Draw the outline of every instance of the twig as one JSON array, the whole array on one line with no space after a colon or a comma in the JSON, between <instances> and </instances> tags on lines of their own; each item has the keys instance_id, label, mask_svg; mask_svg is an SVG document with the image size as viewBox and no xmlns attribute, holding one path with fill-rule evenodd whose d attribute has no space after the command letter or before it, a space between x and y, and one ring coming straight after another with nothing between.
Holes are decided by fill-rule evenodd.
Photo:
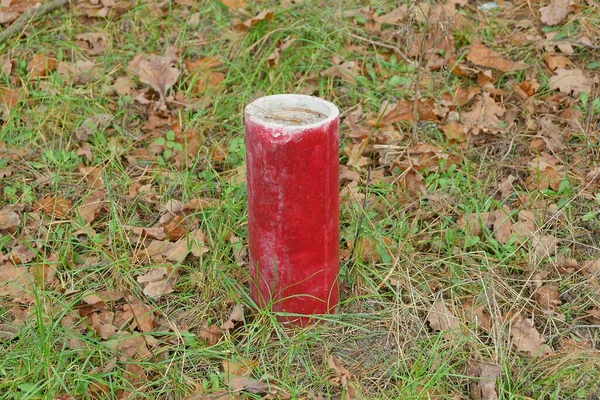
<instances>
[{"instance_id":1,"label":"twig","mask_svg":"<svg viewBox=\"0 0 600 400\"><path fill-rule=\"evenodd\" d=\"M393 51L397 55L401 58L407 63L411 65L416 67L420 67L419 63L412 60L407 56L396 46L389 44L372 40L352 33L348 33L349 36L358 40L369 43L373 45L389 49Z\"/></svg>"},{"instance_id":2,"label":"twig","mask_svg":"<svg viewBox=\"0 0 600 400\"><path fill-rule=\"evenodd\" d=\"M65 6L68 2L68 0L53 0L38 7L28 9L24 12L7 28L0 34L0 44L4 43L8 39L20 31L30 22L42 16Z\"/></svg>"}]
</instances>

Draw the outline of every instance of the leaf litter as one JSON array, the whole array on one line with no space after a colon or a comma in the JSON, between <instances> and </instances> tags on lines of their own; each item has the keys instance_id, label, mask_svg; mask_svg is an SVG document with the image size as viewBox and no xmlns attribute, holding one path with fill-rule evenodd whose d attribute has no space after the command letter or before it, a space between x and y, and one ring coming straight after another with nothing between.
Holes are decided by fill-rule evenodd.
<instances>
[{"instance_id":1,"label":"leaf litter","mask_svg":"<svg viewBox=\"0 0 600 400\"><path fill-rule=\"evenodd\" d=\"M417 339L456 330L482 343L510 343L514 356L547 362L579 347L556 334L568 330L583 349L588 335L563 324L565 307L580 324L598 324L598 307L576 305L579 287L597 289L600 266L591 241L580 247L577 241L595 229L595 216L567 206L595 200L600 180L592 148L598 142L594 72L585 56L593 49L594 26L573 33L594 3L554 0L523 9L504 2L493 13L509 28L484 39L478 30L469 31L469 40L456 34L462 27L484 22L491 12L471 13L468 1L341 10L354 35L308 72L294 71L295 91L337 99L342 113L341 201L352 207L365 204L369 223L402 215L412 230L398 242L411 252L411 277L395 270L388 281L409 293L397 293L411 308L410 314L431 328L416 332ZM0 101L2 123L13 117L28 127L36 126L27 112L45 113L37 93L65 83L83 97L99 89L109 101L96 109L70 113L52 128L72 140L59 146L79 157L68 169L74 191L64 188L49 160L56 136L39 131L44 157L28 148L0 142L0 178L2 185L0 216L0 297L7 316L0 316L0 340L18 340L38 288L70 298L75 306L60 321L71 334L66 346L84 355L91 337L113 350L110 360L96 372L112 373L118 366L127 382L117 394L122 398L147 389L154 373L142 365L168 357L172 348L188 342L220 352L221 346L242 346L246 323L253 324L254 312L232 298L210 313L215 318L183 318L165 311L184 294L194 299L221 295L202 285L187 287L191 276L205 283L208 259L245 285L234 270L248 265L244 229L227 228L217 234L206 229L205 219L231 206L221 195L245 180L245 165L229 165L233 151L219 138L228 134L229 125L214 122L223 99L238 91L237 51L263 57L265 79L278 83L278 71L307 40L299 31L277 35L278 24L303 11L302 1L285 1L271 11L243 1L221 0L225 24L205 27L205 12L187 0L177 0L169 9L189 24L189 32L171 31L185 39L159 41L151 49L140 43L128 67L96 62L119 49L125 39L102 32L102 19L109 18L131 34L131 21L120 16L133 9L133 3L106 0L74 3L74 17L86 22L89 29L69 34L75 51L10 52L0 57L3 79ZM239 398L251 394L267 398L288 398L259 359L226 351L209 368L223 370L210 389L200 382L198 398ZM102 267L107 255L115 257L114 217L126 202L135 216L121 224L134 279L119 281L123 288L68 287L78 273ZM359 363L346 368L340 355L319 363L336 398L358 398L376 393L369 368ZM378 237L362 236L347 241L343 253L356 248L355 259L385 277L388 273L391 250L398 238L388 232ZM494 399L505 395L495 382L499 379L518 380L519 369L503 376L506 366L474 358L467 367L472 398ZM202 177L208 169L219 176L219 188L214 194L202 187L194 200L164 185L184 170ZM484 203L467 205L459 179L468 161L478 165L469 183L490 182ZM0 12L0 23L9 23L33 4L9 0ZM52 237L65 225L75 250L56 255ZM431 265L432 259L458 265L473 280L457 284L445 265ZM147 13L158 21L166 17L166 3L147 5ZM127 182L114 184L111 162L121 162ZM109 388L95 382L88 390L89 397L107 395ZM428 309L422 310L421 287L437 298ZM342 287L344 297L366 289L357 281ZM268 35L243 50L242 43L265 28ZM449 249L436 243L446 234L456 234ZM421 386L415 390L437 396L456 396ZM99 161L101 147L114 153L116 158ZM219 53L202 47L218 36ZM86 255L86 246L98 246L106 254ZM104 285L112 270L88 283ZM533 63L524 50L535 53L543 63ZM493 296L479 293L478 280ZM33 162L31 171L22 168L24 160ZM325 398L321 393L308 393L306 398ZM414 30L414 23L427 24L427 29ZM451 85L439 73L453 74ZM514 316L513 306L529 317ZM200 112L192 122L186 111ZM218 248L225 245L229 252L224 258ZM338 342L334 350L351 351ZM387 330L393 322L380 318ZM359 99L348 94L360 88ZM206 156L215 155L209 168ZM163 44L177 42L178 49Z\"/></svg>"}]
</instances>

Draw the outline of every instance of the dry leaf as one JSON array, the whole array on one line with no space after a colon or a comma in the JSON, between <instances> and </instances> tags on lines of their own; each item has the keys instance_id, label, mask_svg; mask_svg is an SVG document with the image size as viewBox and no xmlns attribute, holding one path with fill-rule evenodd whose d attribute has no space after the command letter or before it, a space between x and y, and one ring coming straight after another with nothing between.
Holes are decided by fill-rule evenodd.
<instances>
[{"instance_id":1,"label":"dry leaf","mask_svg":"<svg viewBox=\"0 0 600 400\"><path fill-rule=\"evenodd\" d=\"M132 68L139 76L141 82L148 84L160 95L160 107L165 108L166 95L169 89L176 83L180 73L179 69L173 66L173 61L171 56L159 56L152 54L148 59L142 58L139 62L136 68Z\"/></svg>"},{"instance_id":2,"label":"dry leaf","mask_svg":"<svg viewBox=\"0 0 600 400\"><path fill-rule=\"evenodd\" d=\"M174 291L173 286L178 276L178 272L170 267L153 267L145 274L137 277L137 281L144 287L144 294L152 298L156 298Z\"/></svg>"},{"instance_id":3,"label":"dry leaf","mask_svg":"<svg viewBox=\"0 0 600 400\"><path fill-rule=\"evenodd\" d=\"M232 11L237 11L240 9L244 10L247 6L245 0L220 0L221 3L227 7Z\"/></svg>"},{"instance_id":4,"label":"dry leaf","mask_svg":"<svg viewBox=\"0 0 600 400\"><path fill-rule=\"evenodd\" d=\"M524 210L520 210L517 223L513 224L512 228L512 232L517 234L518 238L522 240L528 239L536 230L536 225L534 213L532 211Z\"/></svg>"},{"instance_id":5,"label":"dry leaf","mask_svg":"<svg viewBox=\"0 0 600 400\"><path fill-rule=\"evenodd\" d=\"M499 185L499 189L502 198L507 198L512 193L514 189L513 185L512 185L515 180L516 182L516 177L512 175L510 175L504 179Z\"/></svg>"},{"instance_id":6,"label":"dry leaf","mask_svg":"<svg viewBox=\"0 0 600 400\"><path fill-rule=\"evenodd\" d=\"M153 307L148 305L144 304L138 300L129 304L124 304L122 309L126 312L129 311L133 313L135 323L133 327L137 326L141 332L149 332L153 331L154 327L154 322L156 318L154 314Z\"/></svg>"},{"instance_id":7,"label":"dry leaf","mask_svg":"<svg viewBox=\"0 0 600 400\"><path fill-rule=\"evenodd\" d=\"M274 13L269 10L265 10L260 13L254 17L253 17L243 22L235 18L232 22L232 28L236 31L240 32L244 32L248 30L259 23L264 20L269 21L274 21Z\"/></svg>"},{"instance_id":8,"label":"dry leaf","mask_svg":"<svg viewBox=\"0 0 600 400\"><path fill-rule=\"evenodd\" d=\"M500 105L486 92L485 92L482 97L478 97L470 111L466 112L461 115L461 122L470 129L473 134L478 134L482 132L497 133L503 131L506 127L504 121L501 120L505 113L504 108Z\"/></svg>"},{"instance_id":9,"label":"dry leaf","mask_svg":"<svg viewBox=\"0 0 600 400\"><path fill-rule=\"evenodd\" d=\"M493 68L503 72L518 71L527 68L526 64L513 62L502 57L497 53L491 50L482 44L474 44L469 47L470 50L466 57L469 61L478 66L488 68Z\"/></svg>"},{"instance_id":10,"label":"dry leaf","mask_svg":"<svg viewBox=\"0 0 600 400\"><path fill-rule=\"evenodd\" d=\"M47 76L50 72L56 71L57 67L57 62L55 59L43 54L36 54L28 65L28 70L31 77L36 78L43 77Z\"/></svg>"},{"instance_id":11,"label":"dry leaf","mask_svg":"<svg viewBox=\"0 0 600 400\"><path fill-rule=\"evenodd\" d=\"M223 63L219 58L207 56L196 60L186 59L184 64L187 71L190 76L194 86L194 93L199 94L203 94L208 90L219 90L226 75L218 70L223 67Z\"/></svg>"},{"instance_id":12,"label":"dry leaf","mask_svg":"<svg viewBox=\"0 0 600 400\"><path fill-rule=\"evenodd\" d=\"M164 227L147 227L149 228L141 227L135 227L127 225L124 225L124 229L131 232L135 235L144 239L148 238L149 239L154 239L160 241L167 237Z\"/></svg>"},{"instance_id":13,"label":"dry leaf","mask_svg":"<svg viewBox=\"0 0 600 400\"><path fill-rule=\"evenodd\" d=\"M553 71L557 69L572 69L573 63L566 57L562 55L547 54L544 59L549 68Z\"/></svg>"},{"instance_id":14,"label":"dry leaf","mask_svg":"<svg viewBox=\"0 0 600 400\"><path fill-rule=\"evenodd\" d=\"M0 118L4 111L10 111L18 102L20 98L21 93L21 89L11 89L4 87L0 87L0 112Z\"/></svg>"},{"instance_id":15,"label":"dry leaf","mask_svg":"<svg viewBox=\"0 0 600 400\"><path fill-rule=\"evenodd\" d=\"M529 175L525 181L526 186L531 189L543 190L549 188L555 191L559 191L560 183L564 176L564 174L557 158L547 153L543 153L542 155L534 158L528 165Z\"/></svg>"},{"instance_id":16,"label":"dry leaf","mask_svg":"<svg viewBox=\"0 0 600 400\"><path fill-rule=\"evenodd\" d=\"M71 209L71 205L70 201L64 198L57 196L54 197L46 196L41 199L34 205L34 209L36 212L40 211L50 216L54 216L59 218L63 218L69 213Z\"/></svg>"},{"instance_id":17,"label":"dry leaf","mask_svg":"<svg viewBox=\"0 0 600 400\"><path fill-rule=\"evenodd\" d=\"M12 168L0 168L0 180L6 177L10 177L11 176L13 172ZM1 227L0 229L2 229Z\"/></svg>"},{"instance_id":18,"label":"dry leaf","mask_svg":"<svg viewBox=\"0 0 600 400\"><path fill-rule=\"evenodd\" d=\"M342 400L358 399L362 398L360 387L349 370L346 369L339 358L330 355L327 360L328 366L335 372L334 376L328 379L329 383L342 387L344 391Z\"/></svg>"},{"instance_id":19,"label":"dry leaf","mask_svg":"<svg viewBox=\"0 0 600 400\"><path fill-rule=\"evenodd\" d=\"M0 210L0 231L5 230L11 230L16 228L20 225L21 220L18 214L9 207L5 207Z\"/></svg>"},{"instance_id":20,"label":"dry leaf","mask_svg":"<svg viewBox=\"0 0 600 400\"><path fill-rule=\"evenodd\" d=\"M549 81L549 87L554 90L558 89L562 93L576 97L582 92L590 93L591 89L591 82L586 77L580 69L567 70L562 68L558 68L554 71L556 76L552 76Z\"/></svg>"},{"instance_id":21,"label":"dry leaf","mask_svg":"<svg viewBox=\"0 0 600 400\"><path fill-rule=\"evenodd\" d=\"M10 253L10 257L9 257L14 264L24 264L28 263L37 257L37 253L29 246L24 245L20 244L12 248Z\"/></svg>"},{"instance_id":22,"label":"dry leaf","mask_svg":"<svg viewBox=\"0 0 600 400\"><path fill-rule=\"evenodd\" d=\"M407 17L408 13L408 5L404 4L397 8L386 14L378 16L374 16L373 18L377 23L382 24L396 25L400 25L403 20Z\"/></svg>"},{"instance_id":23,"label":"dry leaf","mask_svg":"<svg viewBox=\"0 0 600 400\"><path fill-rule=\"evenodd\" d=\"M234 361L228 360L223 360L222 363L225 374L228 377L233 375L238 376L250 376L253 369L259 364L255 361L249 360Z\"/></svg>"},{"instance_id":24,"label":"dry leaf","mask_svg":"<svg viewBox=\"0 0 600 400\"><path fill-rule=\"evenodd\" d=\"M536 329L532 319L522 319L520 320L515 320L510 329L510 333L512 337L512 345L519 351L523 351L527 352L532 356L546 355L551 353L551 349L544 343L544 339Z\"/></svg>"},{"instance_id":25,"label":"dry leaf","mask_svg":"<svg viewBox=\"0 0 600 400\"><path fill-rule=\"evenodd\" d=\"M209 345L215 345L223 336L223 332L218 326L214 325L208 326L204 323L199 332L199 336L206 339Z\"/></svg>"},{"instance_id":26,"label":"dry leaf","mask_svg":"<svg viewBox=\"0 0 600 400\"><path fill-rule=\"evenodd\" d=\"M464 312L466 320L487 332L490 332L492 328L492 320L491 316L487 313L486 308L483 306L468 305L464 307Z\"/></svg>"},{"instance_id":27,"label":"dry leaf","mask_svg":"<svg viewBox=\"0 0 600 400\"><path fill-rule=\"evenodd\" d=\"M438 297L432 306L428 313L427 320L431 328L436 331L456 329L460 326L460 322L458 318L448 309L441 297Z\"/></svg>"},{"instance_id":28,"label":"dry leaf","mask_svg":"<svg viewBox=\"0 0 600 400\"><path fill-rule=\"evenodd\" d=\"M558 289L556 285L544 285L539 287L534 294L535 299L543 310L550 310L555 311L562 302L559 298L559 294Z\"/></svg>"},{"instance_id":29,"label":"dry leaf","mask_svg":"<svg viewBox=\"0 0 600 400\"><path fill-rule=\"evenodd\" d=\"M118 351L118 356L121 361L126 361L130 359L141 359L146 358L152 355L148 348L144 339L139 333L137 334L120 333L115 335L109 340L105 342L107 346Z\"/></svg>"},{"instance_id":30,"label":"dry leaf","mask_svg":"<svg viewBox=\"0 0 600 400\"><path fill-rule=\"evenodd\" d=\"M11 74L13 67L13 62L15 61L8 56L4 55L0 55L0 73L6 74L7 76L11 75Z\"/></svg>"},{"instance_id":31,"label":"dry leaf","mask_svg":"<svg viewBox=\"0 0 600 400\"><path fill-rule=\"evenodd\" d=\"M31 292L31 278L26 267L18 267L10 263L0 264L0 297L9 297L13 300L20 301L24 303L30 303L35 299Z\"/></svg>"},{"instance_id":32,"label":"dry leaf","mask_svg":"<svg viewBox=\"0 0 600 400\"><path fill-rule=\"evenodd\" d=\"M471 383L471 393L474 399L475 400L497 400L498 398L496 391L496 379L500 374L501 370L497 365L486 363L475 363L469 366L469 374L477 378L478 379Z\"/></svg>"},{"instance_id":33,"label":"dry leaf","mask_svg":"<svg viewBox=\"0 0 600 400\"><path fill-rule=\"evenodd\" d=\"M100 54L107 48L108 44L108 39L105 33L85 33L76 35L75 38L76 44L85 51L88 55L95 56Z\"/></svg>"},{"instance_id":34,"label":"dry leaf","mask_svg":"<svg viewBox=\"0 0 600 400\"><path fill-rule=\"evenodd\" d=\"M534 234L532 236L532 246L534 261L537 262L545 258L552 257L560 240L553 236L550 235Z\"/></svg>"},{"instance_id":35,"label":"dry leaf","mask_svg":"<svg viewBox=\"0 0 600 400\"><path fill-rule=\"evenodd\" d=\"M236 305L233 309L228 319L221 327L222 330L230 330L234 328L236 322L240 322L243 321L244 317L244 311L242 306Z\"/></svg>"},{"instance_id":36,"label":"dry leaf","mask_svg":"<svg viewBox=\"0 0 600 400\"><path fill-rule=\"evenodd\" d=\"M510 210L508 206L504 205L502 209L495 210L491 215L491 217L493 220L494 233L494 237L499 243L504 244L508 243L510 237L512 233L512 223L510 215Z\"/></svg>"},{"instance_id":37,"label":"dry leaf","mask_svg":"<svg viewBox=\"0 0 600 400\"><path fill-rule=\"evenodd\" d=\"M63 62L62 61L58 63L57 70L58 74L65 78L66 80L71 81L75 85L83 85L91 82L101 77L101 73L93 61L89 61L80 60L75 63Z\"/></svg>"},{"instance_id":38,"label":"dry leaf","mask_svg":"<svg viewBox=\"0 0 600 400\"><path fill-rule=\"evenodd\" d=\"M100 132L107 128L113 120L113 115L106 113L91 116L84 120L81 126L75 129L75 135L80 141L87 142L89 139L89 137L95 135L95 133Z\"/></svg>"},{"instance_id":39,"label":"dry leaf","mask_svg":"<svg viewBox=\"0 0 600 400\"><path fill-rule=\"evenodd\" d=\"M568 14L570 10L570 4L571 0L552 0L550 4L544 7L540 8L541 17L540 18L541 22L547 25L551 26L556 25L565 19Z\"/></svg>"},{"instance_id":40,"label":"dry leaf","mask_svg":"<svg viewBox=\"0 0 600 400\"><path fill-rule=\"evenodd\" d=\"M117 93L121 96L130 95L133 93L133 88L135 85L133 81L128 77L118 77L113 84L113 87Z\"/></svg>"}]
</instances>

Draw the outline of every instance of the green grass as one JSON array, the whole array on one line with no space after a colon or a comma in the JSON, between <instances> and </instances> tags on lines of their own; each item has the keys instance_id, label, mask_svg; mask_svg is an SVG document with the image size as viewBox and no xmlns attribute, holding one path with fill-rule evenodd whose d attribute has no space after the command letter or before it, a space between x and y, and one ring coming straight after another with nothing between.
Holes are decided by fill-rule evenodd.
<instances>
[{"instance_id":1,"label":"green grass","mask_svg":"<svg viewBox=\"0 0 600 400\"><path fill-rule=\"evenodd\" d=\"M366 205L352 198L341 207L341 301L338 315L324 316L322 323L303 329L282 326L270 310L259 310L249 297L244 252L247 248L246 184L244 178L243 106L259 95L301 92L314 83L314 94L337 103L343 113L360 104L365 115L375 118L383 102L414 98L416 80L422 97L436 99L458 87L475 84L444 70L420 74L395 58L375 54L374 45L353 41L349 33L371 38L365 28L343 15L358 4L309 0L288 10L275 6L275 21L262 21L244 34L230 31L233 14L218 1L204 1L192 4L173 2L157 17L156 3L138 3L123 14L89 20L73 10L49 14L22 35L0 45L0 52L17 60L11 76L0 75L0 86L23 89L24 97L5 117L0 128L0 168L10 167L12 174L0 179L0 206L24 205L18 230L0 232L0 261L20 243L32 248L37 255L27 262L34 297L0 296L0 328L17 330L17 335L0 336L0 399L56 399L69 394L73 399L181 399L228 390L228 380L221 362L253 362L251 377L277 385L293 398L337 398L343 391L327 361L331 355L340 359L365 398L467 398L477 378L469 375L469 364L485 360L500 366L495 388L500 399L594 399L597 394L599 336L586 314L600 307L597 276L557 272L557 254L580 261L599 259L597 187L586 185L579 172L598 152L597 137L574 131L570 150L560 154L567 172L559 190L537 191L524 185L531 153L523 119L531 110L521 111L510 134L499 135L480 145L449 142L437 125L418 132L417 141L437 145L459 162L434 163L422 170L424 194L408 196L401 183L405 169L379 164L377 150L367 154L375 170L367 186L367 168L359 169L358 192L369 196ZM136 54L163 54L170 45L178 50L181 70L185 58L220 57L225 77L220 89L194 93L194 78L183 73L168 94L181 93L186 101L206 95L212 105L198 109L169 106L169 123L155 129L146 126L154 111L133 98L145 86L127 66ZM208 251L176 263L148 259L126 226L151 227L159 221L169 200L189 201L196 198L214 198L219 204L187 212L188 229L202 229ZM490 212L508 205L513 223L532 204L518 200L525 195L537 201L538 232L560 238L556 254L540 259L532 258L532 242L513 238L502 244L482 221L480 235L459 226L460 216ZM453 32L458 54L477 38L492 47L513 33L514 22L500 13L482 21L470 10L475 25ZM35 54L44 54L64 63L93 59L99 73L87 83L76 85L55 71L42 78L32 78L27 66ZM516 313L531 319L555 353L546 357L533 357L510 346L509 326ZM139 315L118 327L123 335L104 339L94 318L118 313L137 300L151 307L156 317L150 333L134 327ZM553 93L547 87L547 74L530 44L501 53L532 65L528 71L502 75L497 87L512 93L512 84L537 76L542 87L535 99L540 102ZM79 168L99 167L106 195L103 209L89 227L77 210L92 191ZM172 293L153 299L145 295L137 278L157 266L175 266L179 275ZM440 295L464 323L455 331L434 331L427 323L428 310ZM560 317L542 312L534 297L536 281L556 284L561 295ZM244 305L245 317L212 345L201 335L205 328L226 322L234 305ZM355 83L324 75L334 55L362 65ZM75 34L105 32L110 44L99 56L90 57L75 43ZM88 117L106 113L113 117L107 127L96 129L85 144L74 135ZM468 321L463 311L470 302L482 306L492 318L494 328L488 332ZM599 19L587 9L564 28L565 34L596 33L589 23ZM400 139L391 144L399 156L412 145L413 122L394 124ZM127 297L95 307L85 304L86 294L106 290L123 292ZM72 208L63 216L40 210L39 201L46 196L59 197ZM116 78L125 76L136 82L135 94L119 96L109 88ZM500 197L497 184L510 173L518 177L508 198ZM374 240L374 254L348 250L357 237ZM270 66L269 57L280 43L294 37L295 46L281 52L278 66ZM571 58L580 66L593 61L593 49L583 47ZM175 157L197 138L199 145L188 161L176 165ZM141 347L134 355L117 348L125 336ZM411 21L404 26L411 34L428 31L432 26ZM267 7L258 1L248 7L248 18ZM342 147L356 144L342 124ZM541 215L554 203L561 213L549 219ZM567 338L590 346L573 349L562 346ZM368 46L363 55L349 49L349 43ZM40 271L57 270L53 280L40 278ZM188 24L190 14L200 13L198 27ZM382 14L394 5L371 2ZM171 151L148 152L152 145L166 145ZM176 144L177 136L189 129L192 135ZM240 398L263 398L245 390ZM371 144L377 143L379 133L372 129ZM506 103L518 108L521 104L508 97ZM340 149L341 164L348 160Z\"/></svg>"}]
</instances>

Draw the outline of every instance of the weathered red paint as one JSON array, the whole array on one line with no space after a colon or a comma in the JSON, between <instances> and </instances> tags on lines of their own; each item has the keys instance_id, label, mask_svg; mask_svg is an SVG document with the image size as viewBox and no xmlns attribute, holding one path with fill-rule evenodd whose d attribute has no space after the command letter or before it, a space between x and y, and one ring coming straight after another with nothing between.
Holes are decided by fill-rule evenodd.
<instances>
[{"instance_id":1,"label":"weathered red paint","mask_svg":"<svg viewBox=\"0 0 600 400\"><path fill-rule=\"evenodd\" d=\"M339 143L339 111L334 105L314 97L298 95L277 95L260 98L246 107L245 116L247 161L249 246L251 283L250 288L251 296L258 305L278 312L307 315L333 313L338 303L339 243L339 183L338 179ZM277 109L280 105L282 109L309 109L321 114L323 120L307 125L289 125L290 121L297 124L296 118L283 119ZM282 320L302 324L310 322L309 317L283 316ZM262 116L257 115L266 105L270 111Z\"/></svg>"}]
</instances>

